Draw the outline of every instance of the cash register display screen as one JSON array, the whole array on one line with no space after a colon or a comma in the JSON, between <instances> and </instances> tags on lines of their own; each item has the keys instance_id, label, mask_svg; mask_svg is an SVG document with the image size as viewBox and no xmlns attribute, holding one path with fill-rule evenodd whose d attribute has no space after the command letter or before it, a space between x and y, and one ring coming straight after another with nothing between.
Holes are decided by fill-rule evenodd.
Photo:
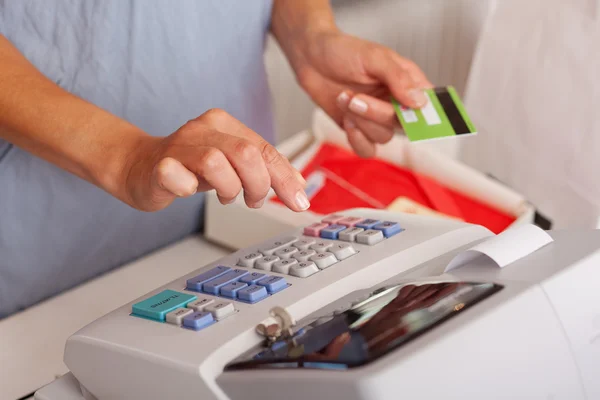
<instances>
[{"instance_id":1,"label":"cash register display screen","mask_svg":"<svg viewBox=\"0 0 600 400\"><path fill-rule=\"evenodd\" d=\"M490 283L445 282L443 283L424 283L401 285L384 288L371 295L368 299L338 314L326 315L297 331L291 339L281 340L245 355L227 366L225 370L238 370L264 368L292 368L347 369L367 364L390 352L501 289L501 286Z\"/></svg>"}]
</instances>

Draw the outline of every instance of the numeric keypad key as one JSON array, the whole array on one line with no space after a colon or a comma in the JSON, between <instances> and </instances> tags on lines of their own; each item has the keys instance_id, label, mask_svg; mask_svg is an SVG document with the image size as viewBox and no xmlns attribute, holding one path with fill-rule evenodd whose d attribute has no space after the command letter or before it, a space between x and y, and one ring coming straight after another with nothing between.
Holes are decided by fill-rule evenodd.
<instances>
[{"instance_id":1,"label":"numeric keypad key","mask_svg":"<svg viewBox=\"0 0 600 400\"><path fill-rule=\"evenodd\" d=\"M252 252L241 257L239 260L237 265L240 266L248 268L253 268L256 261L263 257L263 254L256 252Z\"/></svg>"}]
</instances>

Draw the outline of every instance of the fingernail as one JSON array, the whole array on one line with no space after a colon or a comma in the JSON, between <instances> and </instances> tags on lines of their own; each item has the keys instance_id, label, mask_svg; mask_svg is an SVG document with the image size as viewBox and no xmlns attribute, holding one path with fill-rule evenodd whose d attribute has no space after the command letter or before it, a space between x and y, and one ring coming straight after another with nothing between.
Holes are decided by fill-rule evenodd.
<instances>
[{"instance_id":1,"label":"fingernail","mask_svg":"<svg viewBox=\"0 0 600 400\"><path fill-rule=\"evenodd\" d=\"M413 100L417 105L419 107L426 105L427 101L427 97L423 91L419 89L413 89L410 93L410 95Z\"/></svg>"},{"instance_id":2,"label":"fingernail","mask_svg":"<svg viewBox=\"0 0 600 400\"><path fill-rule=\"evenodd\" d=\"M296 195L296 205L303 211L309 208L310 207L310 203L304 191L299 191Z\"/></svg>"},{"instance_id":3,"label":"fingernail","mask_svg":"<svg viewBox=\"0 0 600 400\"><path fill-rule=\"evenodd\" d=\"M231 200L226 200L223 198L219 196L219 201L224 205L229 205L235 202L236 198L230 199Z\"/></svg>"},{"instance_id":4,"label":"fingernail","mask_svg":"<svg viewBox=\"0 0 600 400\"><path fill-rule=\"evenodd\" d=\"M261 208L264 204L265 199L263 199L259 201L251 204L248 204L249 207L255 209Z\"/></svg>"},{"instance_id":5,"label":"fingernail","mask_svg":"<svg viewBox=\"0 0 600 400\"><path fill-rule=\"evenodd\" d=\"M345 92L341 92L337 98L337 102L340 107L345 107L347 104L349 100L349 95Z\"/></svg>"},{"instance_id":6,"label":"fingernail","mask_svg":"<svg viewBox=\"0 0 600 400\"><path fill-rule=\"evenodd\" d=\"M368 110L368 106L366 102L360 99L355 97L350 103L349 108L354 112L359 114L363 114Z\"/></svg>"}]
</instances>

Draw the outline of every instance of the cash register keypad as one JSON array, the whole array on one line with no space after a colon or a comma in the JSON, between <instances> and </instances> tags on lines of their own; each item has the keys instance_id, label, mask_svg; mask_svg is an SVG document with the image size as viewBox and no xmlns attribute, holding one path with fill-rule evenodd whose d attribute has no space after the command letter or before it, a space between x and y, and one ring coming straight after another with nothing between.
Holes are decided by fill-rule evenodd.
<instances>
[{"instance_id":1,"label":"cash register keypad","mask_svg":"<svg viewBox=\"0 0 600 400\"><path fill-rule=\"evenodd\" d=\"M132 306L132 315L160 322L171 324L193 330L201 330L236 312L235 302L253 304L265 299L290 286L285 276L297 278L308 278L356 254L357 250L351 244L375 245L403 231L397 222L372 220L335 214L326 217L321 222L305 227L301 237L290 236L278 239L258 249L251 250L239 259L236 266L218 266L187 280L185 292L165 290Z\"/></svg>"}]
</instances>

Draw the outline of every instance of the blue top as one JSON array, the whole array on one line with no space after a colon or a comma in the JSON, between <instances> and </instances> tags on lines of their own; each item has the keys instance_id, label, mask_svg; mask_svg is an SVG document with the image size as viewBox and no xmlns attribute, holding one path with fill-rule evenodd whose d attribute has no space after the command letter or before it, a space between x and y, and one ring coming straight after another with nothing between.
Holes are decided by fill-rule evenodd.
<instances>
[{"instance_id":1,"label":"blue top","mask_svg":"<svg viewBox=\"0 0 600 400\"><path fill-rule=\"evenodd\" d=\"M127 120L155 136L166 136L210 108L222 108L273 143L274 137L269 92L263 59L266 36L270 24L271 0L234 1L210 0L147 1L127 0L0 0L0 31L44 74L63 88ZM176 200L168 209L154 213L139 212L113 198L100 189L0 140L0 318L180 239L201 229L203 196Z\"/></svg>"}]
</instances>

